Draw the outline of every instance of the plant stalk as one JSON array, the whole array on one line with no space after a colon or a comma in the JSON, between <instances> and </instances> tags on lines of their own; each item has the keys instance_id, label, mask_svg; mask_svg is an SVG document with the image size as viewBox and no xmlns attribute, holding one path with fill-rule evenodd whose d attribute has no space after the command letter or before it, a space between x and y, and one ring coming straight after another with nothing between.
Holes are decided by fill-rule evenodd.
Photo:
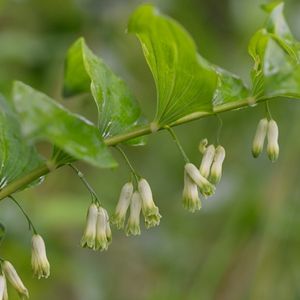
<instances>
[{"instance_id":1,"label":"plant stalk","mask_svg":"<svg viewBox=\"0 0 300 300\"><path fill-rule=\"evenodd\" d=\"M167 126L172 127L176 126L206 117L213 116L217 113L221 113L237 109L244 108L263 101L269 100L269 98L262 98L258 100L251 98L248 98L228 103L215 107L212 112L197 112L184 117ZM0 191L0 201L19 190L23 187L27 185L41 177L55 170L55 168L49 168L46 163L27 174L21 178L17 179L10 183L1 190ZM151 128L151 123L144 126L136 129L134 129L130 132L118 135L105 139L104 142L107 146L115 146L121 143L129 140L133 138L151 134L153 131ZM165 126L157 127L157 131L163 130Z\"/></svg>"}]
</instances>

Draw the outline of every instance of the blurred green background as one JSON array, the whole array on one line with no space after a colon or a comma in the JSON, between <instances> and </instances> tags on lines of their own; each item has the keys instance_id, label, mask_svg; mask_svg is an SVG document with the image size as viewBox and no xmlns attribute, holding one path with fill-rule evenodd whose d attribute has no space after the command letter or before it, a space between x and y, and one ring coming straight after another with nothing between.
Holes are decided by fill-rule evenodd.
<instances>
[{"instance_id":1,"label":"blurred green background","mask_svg":"<svg viewBox=\"0 0 300 300\"><path fill-rule=\"evenodd\" d=\"M272 113L280 128L280 158L276 164L270 163L265 154L255 161L251 156L251 143L257 123L264 113L262 106L222 114L224 124L220 140L227 152L223 177L215 196L203 202L203 209L194 215L182 209L181 198L183 183L183 160L168 134L163 132L152 135L146 147L125 149L139 172L150 182L157 203L163 216L160 227L149 230L143 228L141 237L125 237L124 233L113 230L113 242L106 253L99 253L80 248L79 244L90 199L88 193L71 170L65 167L49 175L41 186L19 194L15 197L21 201L46 240L52 275L48 280L36 280L32 275L30 267L30 234L25 220L15 206L7 200L1 203L0 217L7 228L7 236L1 247L1 256L13 262L31 293L31 299L56 300L202 300L219 299L223 300L246 299L265 300L300 299L300 141L299 137L300 119L300 103L285 99L271 102ZM153 81L136 38L125 33L126 24L131 12L143 1L133 0L0 0L0 91L9 96L12 80L21 80L61 101L64 56L67 49L77 37L84 36L89 46L107 62L115 72L126 80L134 92L150 120L155 110L155 90ZM159 8L182 23L193 36L202 55L209 60L240 75L247 83L252 62L247 53L247 44L252 34L262 25L265 16L259 7L261 0L158 0L152 2ZM108 210L113 212L121 187L129 179L129 172L118 153L113 152L121 164L117 170L98 170L83 164L77 164L95 188ZM175 129L192 161L199 164L201 158L197 148L199 141L206 136L214 144L218 125L217 118L207 118ZM95 120L95 104L87 98L78 98L64 103L70 109ZM300 39L300 1L286 1L286 14L294 34ZM17 299L17 294L10 288L10 299ZM38 148L47 152L48 145L42 143Z\"/></svg>"}]
</instances>

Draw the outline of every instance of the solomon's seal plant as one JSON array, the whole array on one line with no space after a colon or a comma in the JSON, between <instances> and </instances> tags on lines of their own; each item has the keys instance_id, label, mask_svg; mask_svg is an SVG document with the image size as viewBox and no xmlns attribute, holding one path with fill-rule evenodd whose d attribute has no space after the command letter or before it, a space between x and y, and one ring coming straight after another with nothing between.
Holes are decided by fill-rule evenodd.
<instances>
[{"instance_id":1,"label":"solomon's seal plant","mask_svg":"<svg viewBox=\"0 0 300 300\"><path fill-rule=\"evenodd\" d=\"M220 114L224 112L264 104L267 110L258 125L253 142L252 153L255 158L262 152L267 138L267 154L271 161L277 160L279 153L277 124L271 116L270 103L273 98L300 98L300 74L299 43L293 36L283 15L284 3L275 2L263 7L267 14L266 24L255 33L250 41L248 50L254 62L251 72L251 82L248 86L237 76L211 63L201 56L192 38L182 26L172 19L160 13L155 7L146 4L137 8L130 18L127 31L139 39L146 60L154 79L157 92L156 115L149 121L145 118L134 95L123 80L113 73L109 66L88 47L84 39L80 38L71 45L66 55L64 79L62 91L65 98L89 92L97 108L98 117L96 124L78 114L74 114L53 99L22 82L14 82L11 100L0 98L0 200L10 199L21 209L32 231L32 269L38 278L50 276L50 269L44 240L38 233L29 217L15 198L15 194L22 190L42 183L47 174L67 165L72 168L91 195L81 246L96 250L106 250L112 240L111 224L125 231L126 235L139 235L141 231L140 217L142 212L146 229L160 224L161 217L158 206L159 194L155 204L149 183L136 170L125 154L123 145L142 146L147 142L145 136L164 129L169 133L183 157L183 206L193 213L201 208L201 200L213 195L221 178L225 153L224 145L208 143L208 137L203 137L198 148L203 157L199 167L190 161L173 128L186 122L215 115L221 121ZM123 187L114 212L108 212L95 191L74 163L80 160L100 168L112 168L118 165L110 151L113 146L127 163L131 178ZM7 299L6 280L16 289L22 299L28 297L28 292L12 264L1 257L0 299ZM35 142L46 139L53 146L52 157L44 158L36 151ZM0 223L0 239L4 237L5 227Z\"/></svg>"}]
</instances>

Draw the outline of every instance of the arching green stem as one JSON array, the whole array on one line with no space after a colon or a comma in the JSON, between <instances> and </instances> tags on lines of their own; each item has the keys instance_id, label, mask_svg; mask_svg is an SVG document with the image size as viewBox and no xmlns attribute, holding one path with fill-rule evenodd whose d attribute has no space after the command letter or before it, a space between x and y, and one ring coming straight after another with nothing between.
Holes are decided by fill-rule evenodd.
<instances>
[{"instance_id":1,"label":"arching green stem","mask_svg":"<svg viewBox=\"0 0 300 300\"><path fill-rule=\"evenodd\" d=\"M37 234L37 231L30 218L27 214L22 207L14 197L10 196L8 197L18 206L22 213L25 217L29 225L29 230L32 230L34 234Z\"/></svg>"},{"instance_id":2,"label":"arching green stem","mask_svg":"<svg viewBox=\"0 0 300 300\"><path fill-rule=\"evenodd\" d=\"M173 127L199 119L215 115L217 113L221 113L238 109L247 107L251 107L254 99L245 98L237 101L231 102L225 104L219 105L210 112L197 112L184 117L176 121L169 125L169 127ZM39 178L55 170L55 168L51 168L46 164L39 167L22 177L10 183L1 190L0 191L0 200L1 200L16 192L25 186ZM134 138L146 135L153 133L150 124L148 124L142 127L136 128L129 132L105 139L104 143L108 146L115 146L119 144L127 141ZM256 101L256 103L263 102L271 98L261 98ZM167 128L158 126L157 129L159 131ZM61 165L56 167L61 167Z\"/></svg>"}]
</instances>

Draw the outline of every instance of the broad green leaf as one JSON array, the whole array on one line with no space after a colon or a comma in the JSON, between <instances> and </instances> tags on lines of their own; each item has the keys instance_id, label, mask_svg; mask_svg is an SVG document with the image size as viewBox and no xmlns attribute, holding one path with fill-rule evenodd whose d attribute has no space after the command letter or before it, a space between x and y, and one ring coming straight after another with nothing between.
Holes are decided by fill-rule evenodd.
<instances>
[{"instance_id":1,"label":"broad green leaf","mask_svg":"<svg viewBox=\"0 0 300 300\"><path fill-rule=\"evenodd\" d=\"M157 109L155 121L161 125L169 124L189 114L200 111L212 112L212 100L217 82L217 75L213 69L201 58L197 52L196 45L188 33L175 21L168 17L161 14L152 6L147 4L138 7L129 20L128 31L136 34L141 43L144 54L155 81L157 93Z\"/></svg>"},{"instance_id":2,"label":"broad green leaf","mask_svg":"<svg viewBox=\"0 0 300 300\"><path fill-rule=\"evenodd\" d=\"M0 188L4 187L12 181L28 173L40 165L42 161L40 157L31 143L23 137L21 133L19 120L10 103L0 96L0 172Z\"/></svg>"},{"instance_id":3,"label":"broad green leaf","mask_svg":"<svg viewBox=\"0 0 300 300\"><path fill-rule=\"evenodd\" d=\"M241 79L237 76L219 67L215 67L215 70L218 75L218 80L217 87L214 94L213 99L213 106L216 107L216 106L248 98L250 96L250 92Z\"/></svg>"},{"instance_id":4,"label":"broad green leaf","mask_svg":"<svg viewBox=\"0 0 300 300\"><path fill-rule=\"evenodd\" d=\"M300 98L300 69L298 43L294 38L285 20L283 13L284 3L273 4L264 7L269 14L265 27L259 30L252 38L249 45L249 52L255 63L252 73L252 93L257 99L265 97L280 97L280 96L296 98Z\"/></svg>"},{"instance_id":5,"label":"broad green leaf","mask_svg":"<svg viewBox=\"0 0 300 300\"><path fill-rule=\"evenodd\" d=\"M67 95L91 91L98 110L98 126L103 137L104 138L127 132L145 121L141 116L141 111L137 102L125 82L116 76L104 62L91 51L86 44L83 38L80 38L71 46L68 52L65 65L65 71L64 90ZM142 137L131 142L135 144L141 144L144 140Z\"/></svg>"},{"instance_id":6,"label":"broad green leaf","mask_svg":"<svg viewBox=\"0 0 300 300\"><path fill-rule=\"evenodd\" d=\"M100 167L115 167L116 163L104 143L101 135L97 127L80 116L70 112L52 99L44 94L35 90L21 82L15 82L13 90L13 101L21 120L23 133L26 137L33 140L44 139L49 141L70 155L77 159L83 160L93 165Z\"/></svg>"}]
</instances>

